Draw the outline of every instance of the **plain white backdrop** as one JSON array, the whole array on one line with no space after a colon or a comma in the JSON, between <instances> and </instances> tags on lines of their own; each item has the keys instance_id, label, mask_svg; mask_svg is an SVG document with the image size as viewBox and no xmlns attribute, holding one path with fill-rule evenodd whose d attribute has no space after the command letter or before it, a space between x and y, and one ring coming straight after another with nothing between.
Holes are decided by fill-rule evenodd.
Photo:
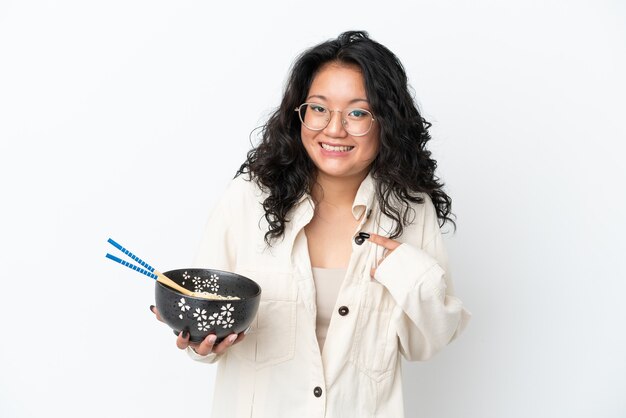
<instances>
[{"instance_id":1,"label":"plain white backdrop","mask_svg":"<svg viewBox=\"0 0 626 418\"><path fill-rule=\"evenodd\" d=\"M429 363L404 363L407 418L612 417L626 417L625 220L624 122L626 89L626 7L619 1L586 1L310 2L277 1L240 3L197 1L0 1L0 260L2 283L0 294L0 417L136 417L207 416L214 382L214 367L193 362L175 347L173 334L147 310L153 299L153 282L105 259L107 237L114 238L163 271L190 265L208 212L246 155L250 134L279 103L286 75L295 56L306 48L350 29L363 29L397 54L405 65L422 114L433 123L431 147L458 217L458 232L446 235L456 290L474 316L464 335Z\"/></svg>"}]
</instances>

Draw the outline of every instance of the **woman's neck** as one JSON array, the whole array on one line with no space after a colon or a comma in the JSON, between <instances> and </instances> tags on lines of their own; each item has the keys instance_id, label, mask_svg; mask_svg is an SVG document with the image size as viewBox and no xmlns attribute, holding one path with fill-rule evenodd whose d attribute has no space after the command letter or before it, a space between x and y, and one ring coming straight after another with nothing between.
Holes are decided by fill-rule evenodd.
<instances>
[{"instance_id":1,"label":"woman's neck","mask_svg":"<svg viewBox=\"0 0 626 418\"><path fill-rule=\"evenodd\" d=\"M347 206L351 207L353 203L358 190L362 182L367 174L340 178L328 176L322 173L318 173L315 184L312 191L312 197L317 204L327 204L336 207L343 207Z\"/></svg>"}]
</instances>

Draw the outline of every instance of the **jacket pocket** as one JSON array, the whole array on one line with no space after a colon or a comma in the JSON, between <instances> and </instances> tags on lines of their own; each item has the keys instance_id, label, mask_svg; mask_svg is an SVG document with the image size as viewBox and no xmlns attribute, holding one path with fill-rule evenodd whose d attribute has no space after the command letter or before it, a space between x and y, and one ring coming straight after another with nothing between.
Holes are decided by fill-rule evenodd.
<instances>
[{"instance_id":1,"label":"jacket pocket","mask_svg":"<svg viewBox=\"0 0 626 418\"><path fill-rule=\"evenodd\" d=\"M281 277L286 275L278 273L260 275L258 272L245 272L241 273L258 281L262 289L261 299L256 317L252 323L249 332L244 340L229 349L239 358L253 363L254 367L258 369L288 361L294 357L296 332L296 295L291 292L284 290L289 289L288 277ZM267 278L273 279L274 283L270 282ZM281 281L284 285L280 286Z\"/></svg>"},{"instance_id":2,"label":"jacket pocket","mask_svg":"<svg viewBox=\"0 0 626 418\"><path fill-rule=\"evenodd\" d=\"M295 301L285 301L267 300L261 302L257 319L255 361L256 367L260 368L280 363L291 359L294 355L295 347L296 305Z\"/></svg>"},{"instance_id":3,"label":"jacket pocket","mask_svg":"<svg viewBox=\"0 0 626 418\"><path fill-rule=\"evenodd\" d=\"M350 361L373 380L378 382L392 375L394 371L397 358L397 343L396 334L391 320L394 305L390 301L390 296L384 287L376 282L371 282L367 284L367 292L359 309L355 335L350 357Z\"/></svg>"}]
</instances>

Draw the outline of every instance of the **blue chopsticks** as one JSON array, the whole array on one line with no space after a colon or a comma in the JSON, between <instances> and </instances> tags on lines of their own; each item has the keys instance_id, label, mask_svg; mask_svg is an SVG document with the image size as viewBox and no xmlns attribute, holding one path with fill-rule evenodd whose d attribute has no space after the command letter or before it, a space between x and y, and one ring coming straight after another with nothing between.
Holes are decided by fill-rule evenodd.
<instances>
[{"instance_id":1,"label":"blue chopsticks","mask_svg":"<svg viewBox=\"0 0 626 418\"><path fill-rule=\"evenodd\" d=\"M151 278L156 280L158 276L154 273L155 269L151 266L136 256L119 244L109 237L108 242L145 268L144 269L121 259L115 256L108 253L107 252L106 257L122 265L130 268Z\"/></svg>"}]
</instances>

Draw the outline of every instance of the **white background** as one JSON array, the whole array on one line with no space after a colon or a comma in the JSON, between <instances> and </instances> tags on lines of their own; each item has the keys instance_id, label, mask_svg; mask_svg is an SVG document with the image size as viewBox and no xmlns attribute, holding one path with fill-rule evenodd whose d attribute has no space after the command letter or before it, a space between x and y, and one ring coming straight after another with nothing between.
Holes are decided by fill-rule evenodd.
<instances>
[{"instance_id":1,"label":"white background","mask_svg":"<svg viewBox=\"0 0 626 418\"><path fill-rule=\"evenodd\" d=\"M112 237L163 271L191 264L208 211L250 149L249 135L278 104L288 69L298 53L347 29L364 29L397 54L404 63L423 115L433 123L431 146L458 216L458 232L446 235L457 292L474 316L465 334L429 363L404 363L407 417L451 418L550 417L626 417L626 352L624 179L626 39L626 9L622 1L524 1L374 2L259 2L227 5L209 1L4 1L0 2L0 174L1 188L0 417L138 417L207 416L214 382L213 367L193 362L175 348L173 334L147 310L153 299L153 282L105 259L107 237Z\"/></svg>"}]
</instances>

